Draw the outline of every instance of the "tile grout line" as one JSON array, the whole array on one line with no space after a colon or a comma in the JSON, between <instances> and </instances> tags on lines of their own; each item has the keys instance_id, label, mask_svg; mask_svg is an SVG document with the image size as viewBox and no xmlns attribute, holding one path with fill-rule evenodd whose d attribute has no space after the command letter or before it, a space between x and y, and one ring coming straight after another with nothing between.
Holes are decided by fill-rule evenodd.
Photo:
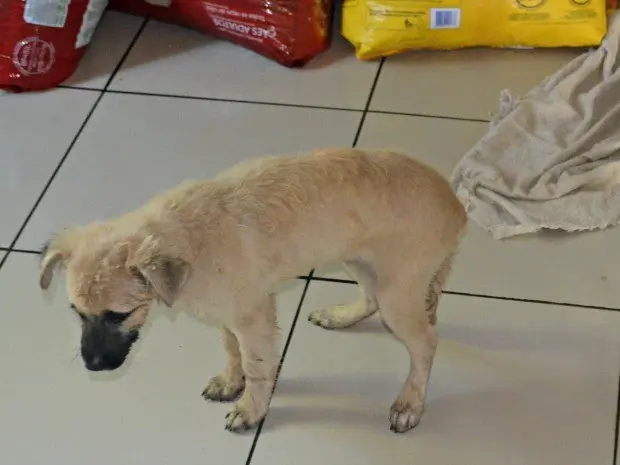
<instances>
[{"instance_id":1,"label":"tile grout line","mask_svg":"<svg viewBox=\"0 0 620 465\"><path fill-rule=\"evenodd\" d=\"M425 118L446 120L457 121L474 122L479 123L490 123L490 120L484 119L464 117L456 117L444 115L440 115L417 113L400 112L396 111L384 110L369 110L368 112L373 114L386 115L405 116Z\"/></svg>"},{"instance_id":2,"label":"tile grout line","mask_svg":"<svg viewBox=\"0 0 620 465\"><path fill-rule=\"evenodd\" d=\"M326 110L343 111L357 113L361 113L365 110L361 109L338 107L332 107L317 105L262 101L213 97L204 97L187 95L171 94L165 94L146 92L118 90L108 90L109 93L124 95L141 96L186 100L191 100L215 102L260 105L282 107L307 109Z\"/></svg>"},{"instance_id":3,"label":"tile grout line","mask_svg":"<svg viewBox=\"0 0 620 465\"><path fill-rule=\"evenodd\" d=\"M353 141L352 146L354 148L357 146L365 121L367 115L378 83L383 66L385 62L385 57L382 57L379 63L376 74L369 92L365 106Z\"/></svg>"},{"instance_id":4,"label":"tile grout line","mask_svg":"<svg viewBox=\"0 0 620 465\"><path fill-rule=\"evenodd\" d=\"M344 111L358 113L363 113L363 109L340 107L334 107L318 105L279 102L275 102L256 100L251 100L216 97L205 97L193 95L172 94L153 92L124 90L116 89L107 89L106 92L113 94L165 98L172 99L206 101L245 104L272 106L295 108L325 110ZM89 91L96 92L102 90L97 88L74 86L59 85L58 87L63 89L74 90Z\"/></svg>"},{"instance_id":5,"label":"tile grout line","mask_svg":"<svg viewBox=\"0 0 620 465\"><path fill-rule=\"evenodd\" d=\"M295 108L340 111L359 113L365 112L365 109L341 107L279 102L275 102L256 100L249 100L218 97L204 97L192 95L169 94L154 92L121 90L117 89L107 89L106 92L113 94L137 96L143 96L187 100L210 101L215 102L260 105ZM414 113L385 110L374 110L368 109L367 113L371 114L400 116L457 121L481 123L489 123L491 120L485 119L434 114ZM97 92L102 90L101 89L77 86L60 85L57 87L65 89Z\"/></svg>"},{"instance_id":6,"label":"tile grout line","mask_svg":"<svg viewBox=\"0 0 620 465\"><path fill-rule=\"evenodd\" d=\"M28 254L39 255L41 251L37 250L26 249L14 248L0 248L0 250L3 250L9 252L13 252L17 253Z\"/></svg>"},{"instance_id":7,"label":"tile grout line","mask_svg":"<svg viewBox=\"0 0 620 465\"><path fill-rule=\"evenodd\" d=\"M133 38L124 54L106 83L103 90L99 91L99 95L78 129L74 137L71 141L67 149L49 178L42 191L29 212L13 240L9 246L9 249L0 262L0 270L13 252L17 251L14 247L18 241L30 220L65 162L76 143L102 99L116 74L118 72L149 21L146 17Z\"/></svg>"},{"instance_id":8,"label":"tile grout line","mask_svg":"<svg viewBox=\"0 0 620 465\"><path fill-rule=\"evenodd\" d=\"M124 53L112 72L107 81L101 92L105 93L109 92L109 87L120 70L124 64L130 53L133 48L139 39L146 27L149 22L150 18L144 18L142 23L135 34Z\"/></svg>"},{"instance_id":9,"label":"tile grout line","mask_svg":"<svg viewBox=\"0 0 620 465\"><path fill-rule=\"evenodd\" d=\"M620 422L620 372L618 378L617 394L616 415L615 419L614 432L614 442L612 464L614 465L618 465L618 451L619 443L618 445L619 436L620 430L619 432Z\"/></svg>"},{"instance_id":10,"label":"tile grout line","mask_svg":"<svg viewBox=\"0 0 620 465\"><path fill-rule=\"evenodd\" d=\"M619 312L620 308L603 306L581 304L568 302L550 301L546 300L523 298L474 293L459 291L444 290L442 294L485 299L510 301L526 303L532 303L546 305L552 305L566 307L580 308L605 311ZM358 284L354 280L316 276L299 276L299 279L310 279L314 281L331 282L345 284Z\"/></svg>"},{"instance_id":11,"label":"tile grout line","mask_svg":"<svg viewBox=\"0 0 620 465\"><path fill-rule=\"evenodd\" d=\"M307 294L307 292L312 281L313 270L305 279L305 283L292 324L284 346L276 374L274 385L272 392L272 398L275 391L284 362L287 353L298 321L299 315ZM257 428L246 460L245 465L250 465L262 430L267 417L262 419ZM272 403L270 398L269 405Z\"/></svg>"},{"instance_id":12,"label":"tile grout line","mask_svg":"<svg viewBox=\"0 0 620 465\"><path fill-rule=\"evenodd\" d=\"M336 283L349 284L354 284L358 285L356 281L351 279L337 278L326 277L318 276L314 276L314 275L310 278L309 274L304 276L300 276L297 278L303 279L311 279L316 281L332 282Z\"/></svg>"},{"instance_id":13,"label":"tile grout line","mask_svg":"<svg viewBox=\"0 0 620 465\"><path fill-rule=\"evenodd\" d=\"M586 309L606 311L619 312L620 308L595 305L591 305L567 302L559 302L546 300L536 299L522 298L503 296L484 294L471 293L459 291L451 291L447 290L442 292L447 295L451 295L478 298L483 298L495 300L511 301L515 302L532 303L544 305L552 305L564 307L581 308Z\"/></svg>"}]
</instances>

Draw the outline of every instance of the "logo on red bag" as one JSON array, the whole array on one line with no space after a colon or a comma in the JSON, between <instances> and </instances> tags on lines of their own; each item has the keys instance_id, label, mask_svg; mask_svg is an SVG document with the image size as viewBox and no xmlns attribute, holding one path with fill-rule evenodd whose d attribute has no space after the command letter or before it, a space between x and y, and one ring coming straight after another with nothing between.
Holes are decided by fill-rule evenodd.
<instances>
[{"instance_id":1,"label":"logo on red bag","mask_svg":"<svg viewBox=\"0 0 620 465\"><path fill-rule=\"evenodd\" d=\"M18 42L13 53L13 63L18 70L25 75L38 75L47 73L51 68L55 60L55 49L52 43L44 41L36 37L30 37Z\"/></svg>"}]
</instances>

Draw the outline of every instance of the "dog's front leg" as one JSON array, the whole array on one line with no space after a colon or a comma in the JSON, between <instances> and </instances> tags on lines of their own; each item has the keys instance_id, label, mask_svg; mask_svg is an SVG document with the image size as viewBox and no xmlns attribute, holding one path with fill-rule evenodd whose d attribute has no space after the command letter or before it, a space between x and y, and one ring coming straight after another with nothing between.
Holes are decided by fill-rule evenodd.
<instances>
[{"instance_id":1,"label":"dog's front leg","mask_svg":"<svg viewBox=\"0 0 620 465\"><path fill-rule=\"evenodd\" d=\"M242 368L245 375L245 390L233 410L226 416L226 429L235 432L240 432L253 428L265 417L274 385L279 359L276 341L277 332L276 319L276 310L273 296L266 296L252 308L246 307L230 328L238 340L242 363Z\"/></svg>"},{"instance_id":2,"label":"dog's front leg","mask_svg":"<svg viewBox=\"0 0 620 465\"><path fill-rule=\"evenodd\" d=\"M222 341L227 354L227 365L224 371L211 379L207 386L202 393L203 397L208 400L222 402L229 402L237 399L244 389L245 381L242 365L242 358L237 339L233 333L222 325Z\"/></svg>"}]
</instances>

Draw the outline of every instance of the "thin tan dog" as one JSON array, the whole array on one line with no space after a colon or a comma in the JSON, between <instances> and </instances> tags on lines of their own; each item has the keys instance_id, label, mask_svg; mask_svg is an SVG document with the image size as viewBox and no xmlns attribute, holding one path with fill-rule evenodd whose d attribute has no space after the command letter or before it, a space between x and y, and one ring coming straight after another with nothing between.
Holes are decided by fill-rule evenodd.
<instances>
[{"instance_id":1,"label":"thin tan dog","mask_svg":"<svg viewBox=\"0 0 620 465\"><path fill-rule=\"evenodd\" d=\"M391 429L401 433L417 425L424 408L428 380L437 344L435 327L437 302L467 218L463 208L441 174L402 154L344 149L322 151L307 155L266 158L239 165L212 181L187 183L155 197L146 206L115 219L58 233L42 253L39 285L46 290L52 279L55 265L63 263L67 270L67 286L71 304L83 320L81 351L88 370L113 370L123 364L153 303L162 300L168 307L180 300L221 325L228 360L226 369L207 384L203 396L220 402L240 398L226 419L226 429L237 432L256 426L266 415L279 361L276 345L276 311L270 290L276 282L303 273L320 264L341 260L360 286L364 297L355 304L312 312L310 321L329 330L351 326L378 311L387 327L406 346L411 358L410 373L390 412Z\"/></svg>"}]
</instances>

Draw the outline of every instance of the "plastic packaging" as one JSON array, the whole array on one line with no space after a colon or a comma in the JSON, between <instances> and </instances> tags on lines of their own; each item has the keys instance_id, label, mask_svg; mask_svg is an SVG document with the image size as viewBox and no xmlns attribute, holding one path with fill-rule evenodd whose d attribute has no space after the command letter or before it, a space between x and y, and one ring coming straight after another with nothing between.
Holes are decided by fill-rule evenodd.
<instances>
[{"instance_id":1,"label":"plastic packaging","mask_svg":"<svg viewBox=\"0 0 620 465\"><path fill-rule=\"evenodd\" d=\"M0 89L14 91L41 90L56 86L71 76L76 69L107 5L107 0L0 0Z\"/></svg>"},{"instance_id":2,"label":"plastic packaging","mask_svg":"<svg viewBox=\"0 0 620 465\"><path fill-rule=\"evenodd\" d=\"M356 56L361 59L370 59L414 49L453 49L478 46L497 47L575 47L599 45L607 30L606 0L345 0L343 7L342 31L344 36L356 47Z\"/></svg>"},{"instance_id":3,"label":"plastic packaging","mask_svg":"<svg viewBox=\"0 0 620 465\"><path fill-rule=\"evenodd\" d=\"M329 47L331 36L331 21L332 9L331 0L276 0L266 1L244 0L208 0L204 1L184 0L111 0L110 7L116 10L143 16L149 16L158 20L184 25L216 37L230 41L268 57L283 65L291 67L301 66Z\"/></svg>"}]
</instances>

